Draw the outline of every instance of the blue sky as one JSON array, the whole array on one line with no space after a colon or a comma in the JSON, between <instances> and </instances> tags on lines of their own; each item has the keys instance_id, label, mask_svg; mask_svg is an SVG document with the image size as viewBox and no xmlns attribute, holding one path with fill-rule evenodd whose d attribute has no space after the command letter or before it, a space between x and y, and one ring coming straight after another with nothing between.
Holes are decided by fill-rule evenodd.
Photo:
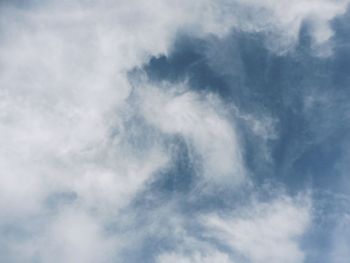
<instances>
[{"instance_id":1,"label":"blue sky","mask_svg":"<svg viewBox=\"0 0 350 263\"><path fill-rule=\"evenodd\" d=\"M260 1L256 0L178 1L157 0L145 1L106 0L102 1L50 1L0 1L0 262L66 262L235 263L347 263L350 257L350 181L349 176L350 86L350 13L347 0L286 0Z\"/></svg>"}]
</instances>

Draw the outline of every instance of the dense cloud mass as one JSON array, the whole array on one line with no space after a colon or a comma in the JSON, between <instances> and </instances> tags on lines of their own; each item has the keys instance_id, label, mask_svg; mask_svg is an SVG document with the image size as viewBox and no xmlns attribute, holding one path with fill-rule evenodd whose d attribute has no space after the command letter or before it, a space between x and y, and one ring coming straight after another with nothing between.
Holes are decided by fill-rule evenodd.
<instances>
[{"instance_id":1,"label":"dense cloud mass","mask_svg":"<svg viewBox=\"0 0 350 263\"><path fill-rule=\"evenodd\" d=\"M191 1L79 0L75 1L3 0L0 4L0 262L87 263L92 262L217 263L346 263L350 257L350 179L348 175L350 152L350 78L350 21L349 0L195 0Z\"/></svg>"}]
</instances>

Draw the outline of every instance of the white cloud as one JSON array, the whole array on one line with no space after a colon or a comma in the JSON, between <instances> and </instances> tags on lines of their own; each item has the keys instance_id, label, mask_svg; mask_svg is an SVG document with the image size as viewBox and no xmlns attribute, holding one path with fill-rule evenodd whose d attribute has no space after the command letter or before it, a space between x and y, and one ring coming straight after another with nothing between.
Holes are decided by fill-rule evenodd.
<instances>
[{"instance_id":1,"label":"white cloud","mask_svg":"<svg viewBox=\"0 0 350 263\"><path fill-rule=\"evenodd\" d=\"M2 146L0 151L2 196L1 209L7 209L8 199L16 204L10 208L14 214L39 208L41 203L51 192L69 189L71 180L82 183L79 187L73 185L74 191L82 191L82 195L86 196L86 188L82 185L92 177L96 188L99 183L108 181L111 188L121 189L121 181L140 186L156 170L164 164L163 159L168 157L142 157L130 156L124 158L126 152L131 150L121 141L131 139L124 135L128 133L125 121L128 117L123 116L120 112L125 112L126 99L129 95L131 89L125 72L133 67L142 64L149 56L166 52L169 45L177 30L186 25L197 27L202 23L198 17L204 7L196 2L192 4L187 1L175 4L168 2L154 0L145 2L135 1L105 1L101 2L81 1L73 3L54 1L42 5L20 9L4 6L1 10L1 24L2 40L0 46L1 75L0 80L1 133L0 140ZM203 32L221 32L220 23L213 18L203 25ZM162 146L154 145L149 148L151 156L163 156ZM137 191L138 187L128 186L130 193ZM139 181L128 177L140 173ZM113 140L109 139L111 133L117 134ZM118 195L116 190L112 199L119 199ZM107 160L101 160L103 155L107 155Z\"/></svg>"},{"instance_id":2,"label":"white cloud","mask_svg":"<svg viewBox=\"0 0 350 263\"><path fill-rule=\"evenodd\" d=\"M197 215L192 215L188 217L175 211L178 211L177 203L174 202L169 205L163 206L160 210L154 211L152 222L152 226L147 229L152 231L150 235L156 236L162 239L169 240L171 241L165 247L159 246L159 252L155 258L155 262L160 263L171 263L175 262L184 263L190 262L197 263L234 263L230 257L230 255L216 247L216 245L198 237L189 225L194 223L198 226L199 222L197 219Z\"/></svg>"},{"instance_id":3,"label":"white cloud","mask_svg":"<svg viewBox=\"0 0 350 263\"><path fill-rule=\"evenodd\" d=\"M257 263L269 262L274 263L284 262L291 263L298 263L303 262L304 256L303 252L299 246L298 241L305 231L310 221L310 209L308 204L303 202L293 200L289 198L281 197L280 199L267 203L258 203L250 207L243 208L244 210L230 216L226 215L222 217L215 215L203 219L206 225L210 230L209 235L217 239L230 247L234 252L242 255L247 258L248 262Z\"/></svg>"},{"instance_id":4,"label":"white cloud","mask_svg":"<svg viewBox=\"0 0 350 263\"><path fill-rule=\"evenodd\" d=\"M158 263L232 263L227 254L215 251L207 251L206 253L202 254L198 252L194 252L193 254L187 255L183 255L175 253L162 254L158 257L157 262Z\"/></svg>"},{"instance_id":5,"label":"white cloud","mask_svg":"<svg viewBox=\"0 0 350 263\"><path fill-rule=\"evenodd\" d=\"M96 218L93 214L82 211L77 207L72 207L67 209L65 208L61 209L58 214L50 215L40 222L40 226L35 226L34 236L30 238L26 236L22 239L15 238L15 243L12 237L2 240L2 245L6 247L6 251L1 256L1 261L8 262L45 262L54 263L65 262L74 263L79 262L83 263L94 262L112 262L114 257L118 252L118 248L122 246L119 242L119 240L112 237L103 229L103 225Z\"/></svg>"},{"instance_id":6,"label":"white cloud","mask_svg":"<svg viewBox=\"0 0 350 263\"><path fill-rule=\"evenodd\" d=\"M91 215L78 211L70 210L68 211L64 211L54 218L53 222L48 225L43 235L38 241L38 248L35 252L42 262L92 262L111 262L117 247L118 247L115 239L108 237L107 233L101 228L101 224Z\"/></svg>"},{"instance_id":7,"label":"white cloud","mask_svg":"<svg viewBox=\"0 0 350 263\"><path fill-rule=\"evenodd\" d=\"M330 24L333 19L345 13L349 4L349 0L338 0L334 1L326 0L311 0L307 1L299 0L267 0L263 1L255 0L238 0L240 8L239 10L242 14L243 19L239 21L239 28L253 32L268 32L268 47L277 52L282 53L292 50L297 43L301 27L305 22L309 22L309 28L313 43L313 47L317 52L316 54L323 56L330 55L332 50L329 41L333 35L333 31Z\"/></svg>"},{"instance_id":8,"label":"white cloud","mask_svg":"<svg viewBox=\"0 0 350 263\"><path fill-rule=\"evenodd\" d=\"M193 215L189 218L174 214L166 224L162 216L167 216L170 212L160 211L161 217L154 221L156 233L167 236L174 239L171 246L157 256L156 263L189 262L212 262L229 263L240 262L259 263L268 262L277 263L281 262L296 263L304 262L304 252L301 246L301 241L311 222L312 212L309 197L304 195L293 198L281 194L273 200L263 202L255 200L230 212L223 210L216 212ZM187 226L195 221L200 228L194 231ZM171 211L176 211L175 207L171 207Z\"/></svg>"},{"instance_id":9,"label":"white cloud","mask_svg":"<svg viewBox=\"0 0 350 263\"><path fill-rule=\"evenodd\" d=\"M156 135L137 124L138 136L131 132L129 123L133 121L134 107L127 100L131 91L127 76L127 71L145 62L149 56L166 52L177 30L184 26L203 28L203 33L221 31L221 23L210 19L203 25L201 20L203 6L185 1L179 3L156 1L105 1L101 2L81 1L73 3L59 1L19 9L5 5L1 7L0 80L0 171L0 210L3 215L0 221L2 227L17 219L29 221L22 228L30 228L34 238L45 235L47 240L37 243L37 247L24 246L34 261L36 251L49 263L48 256L44 252L56 254L55 262L74 262L101 261L103 256L100 251L110 241L100 232L106 219L118 217L119 209L125 207L142 188L155 172L166 165L171 157L159 138L152 139L142 151L135 141L146 135L148 139ZM31 223L32 217L43 217L47 211L47 199L59 192L74 192L77 198L70 204L76 211L67 217L58 213L58 217L49 218L47 233L42 233ZM207 124L202 128L210 128L209 133L214 133L214 124L223 125L222 139L214 134L214 147L208 145L208 135L206 131L195 143L202 153L209 147L213 152L207 161L212 162L222 154L223 142L234 142L226 132L230 127L210 110ZM200 104L190 99L186 105L201 123L197 116ZM15 251L18 244L2 239L9 247L7 252ZM222 166L225 173L232 167L224 157ZM192 125L185 133L194 136L196 127ZM91 209L97 214L93 217L88 216Z\"/></svg>"},{"instance_id":10,"label":"white cloud","mask_svg":"<svg viewBox=\"0 0 350 263\"><path fill-rule=\"evenodd\" d=\"M176 134L181 135L188 141L188 145L198 152L202 160L203 166L203 174L212 181L216 181L236 184L241 182L245 176L244 166L242 162L241 151L237 136L232 123L225 119L223 108L219 101L213 97L207 96L201 97L196 93L188 91L183 87L164 87L160 89L148 86L142 88L140 92L142 112L147 121L155 126L163 132L167 134Z\"/></svg>"}]
</instances>

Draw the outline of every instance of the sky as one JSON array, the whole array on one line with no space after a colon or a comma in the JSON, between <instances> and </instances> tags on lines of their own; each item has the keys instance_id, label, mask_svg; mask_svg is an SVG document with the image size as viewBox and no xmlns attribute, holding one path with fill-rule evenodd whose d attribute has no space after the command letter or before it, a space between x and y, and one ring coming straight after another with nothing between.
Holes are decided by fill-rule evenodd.
<instances>
[{"instance_id":1,"label":"sky","mask_svg":"<svg viewBox=\"0 0 350 263\"><path fill-rule=\"evenodd\" d=\"M350 0L99 0L0 0L0 263L298 263L348 263L350 258L350 50Z\"/></svg>"}]
</instances>

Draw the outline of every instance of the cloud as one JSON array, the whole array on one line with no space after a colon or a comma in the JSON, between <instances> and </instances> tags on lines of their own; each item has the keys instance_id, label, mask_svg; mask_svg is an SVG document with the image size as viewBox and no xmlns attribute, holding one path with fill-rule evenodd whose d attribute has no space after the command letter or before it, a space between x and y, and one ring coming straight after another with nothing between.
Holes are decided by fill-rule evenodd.
<instances>
[{"instance_id":1,"label":"cloud","mask_svg":"<svg viewBox=\"0 0 350 263\"><path fill-rule=\"evenodd\" d=\"M329 260L332 260L332 262L339 263L345 263L349 258L350 254L349 250L350 240L349 236L350 236L349 230L350 222L350 217L349 213L344 215L338 215L337 222L337 224L332 234L331 240L332 239L331 251L329 256Z\"/></svg>"},{"instance_id":2,"label":"cloud","mask_svg":"<svg viewBox=\"0 0 350 263\"><path fill-rule=\"evenodd\" d=\"M164 210L158 211L154 214L160 215L159 219L153 221L157 230L155 234L160 236L164 235L173 240L162 247L158 247L161 251L156 257L156 262L160 263L167 262L213 262L222 263L247 262L251 263L270 262L284 262L297 263L304 262L305 254L302 244L302 239L311 224L313 214L309 195L303 195L292 198L280 193L270 200L260 201L254 198L242 205L236 205L234 209L230 211L217 209L216 211L200 212L189 217L173 212L178 211L176 206L171 206ZM163 216L169 215L169 211L173 215L169 221L164 223Z\"/></svg>"},{"instance_id":3,"label":"cloud","mask_svg":"<svg viewBox=\"0 0 350 263\"><path fill-rule=\"evenodd\" d=\"M333 1L325 0L313 0L309 1L295 0L290 1L284 0L270 0L262 1L252 0L244 1L238 0L238 9L242 18L239 22L238 28L250 32L264 32L268 33L267 40L267 46L272 50L279 53L284 53L293 50L299 39L299 34L301 29L305 23L309 25L309 31L313 43L313 47L318 55L327 56L331 54L332 48L329 41L333 35L333 30L331 26L331 21L335 18L345 13L349 4L348 0Z\"/></svg>"},{"instance_id":4,"label":"cloud","mask_svg":"<svg viewBox=\"0 0 350 263\"><path fill-rule=\"evenodd\" d=\"M159 88L147 86L141 88L140 93L141 112L147 121L166 134L183 136L191 148L199 154L203 164L202 171L205 177L209 178L213 181L218 181L236 184L242 182L245 176L244 165L242 159L240 147L234 126L225 117L223 107L218 99L209 95L202 97L195 93L189 91L184 87L163 87Z\"/></svg>"},{"instance_id":5,"label":"cloud","mask_svg":"<svg viewBox=\"0 0 350 263\"><path fill-rule=\"evenodd\" d=\"M118 247L115 239L110 238L103 230L100 223L92 216L83 212L70 209L68 211L64 211L54 218L53 222L50 222L42 237L38 240L38 247L35 252L37 257L38 255L41 261L46 262L110 262L114 255L116 246Z\"/></svg>"},{"instance_id":6,"label":"cloud","mask_svg":"<svg viewBox=\"0 0 350 263\"><path fill-rule=\"evenodd\" d=\"M169 2L109 1L98 2L80 1L73 3L54 1L39 5L29 5L23 8L6 5L1 7L0 80L0 142L2 146L0 150L0 208L2 216L0 223L2 229L8 229L12 223L24 220L24 224L16 225L19 231L29 232L31 236L14 243L5 237L2 241L8 247L5 254L15 262L17 245L21 243L30 244L38 238L45 240L25 247L29 260L51 261L48 254L56 255L53 260L60 262L82 262L104 260L104 248L112 243L102 232L105 224L112 218L120 216L120 209L127 207L159 169L164 168L172 158L158 134L136 119L139 114L128 100L132 92L127 71L145 62L151 56L166 52L177 31L183 26L199 27L201 21L197 17L202 12L186 0L175 5ZM234 143L234 132L227 122L215 114L213 110L207 110L209 117L206 124L202 124L200 110L205 106L195 100L196 94L189 95L174 101L173 105L184 103L204 130L209 127L209 131L200 131L191 123L185 135L193 140L200 153L210 149L209 157L203 156L204 163L209 162L208 168L214 169L216 160L222 162L219 166L223 173L228 174L231 166L226 156L222 161L217 158L223 155L223 143ZM66 193L73 193L76 198L69 200L64 206L53 207L49 200ZM201 25L203 33L221 31L219 22L208 20L208 24ZM222 138L213 134L215 124L223 126ZM48 221L46 230L38 231L38 225L43 220ZM236 148L231 148L229 155L234 158ZM66 214L63 210L73 207L75 211ZM148 137L147 144L141 145L144 135ZM47 216L55 209L54 217ZM215 139L208 143L212 133ZM90 211L95 211L95 216L90 216ZM186 126L179 119L178 124ZM198 133L202 138L194 138Z\"/></svg>"},{"instance_id":7,"label":"cloud","mask_svg":"<svg viewBox=\"0 0 350 263\"><path fill-rule=\"evenodd\" d=\"M184 255L180 255L175 253L163 254L158 257L157 262L158 263L232 263L227 255L223 253L217 252L213 252L209 251L204 254L205 255L198 253L192 253L194 254L188 256Z\"/></svg>"},{"instance_id":8,"label":"cloud","mask_svg":"<svg viewBox=\"0 0 350 263\"><path fill-rule=\"evenodd\" d=\"M234 252L240 254L250 262L254 263L271 262L275 263L282 262L294 263L303 262L304 258L303 252L299 246L298 240L306 230L310 222L310 209L307 200L299 201L282 196L272 202L264 203L257 203L250 207L246 207L241 211L231 216L225 215L221 217L214 215L204 218L205 225L210 229L209 235L216 238L224 244L229 246Z\"/></svg>"},{"instance_id":9,"label":"cloud","mask_svg":"<svg viewBox=\"0 0 350 263\"><path fill-rule=\"evenodd\" d=\"M299 31L305 21L310 21L310 29L315 45L323 47L332 37L331 20L346 11L347 1L288 1L289 9L283 6L287 1L165 1L161 0L141 1L87 1L50 1L21 7L2 4L0 12L0 192L1 230L5 232L15 225L14 237L2 236L0 241L5 247L4 257L10 262L36 261L51 262L112 262L125 243L131 246L126 237L112 236L105 232L105 225L113 220L118 224L128 209L136 209L132 203L159 171L166 168L172 161L172 154L165 140L172 136L182 136L189 148L199 156L195 163L197 172L211 183L228 186L237 185L248 178L236 125L228 118L223 102L211 94L202 94L186 89L186 82L172 87L161 84L140 83L137 87L131 86L128 71L141 66L152 56L168 53L179 31L201 38L211 34L221 37L233 30L271 34L267 41L268 47L278 53L290 51L297 44ZM301 262L303 255L294 239L302 235L309 219L308 209L288 199L283 199L271 204L259 205L250 208L245 218L238 217L224 218L213 216L206 221L207 226L215 230L213 235L255 263L264 259L274 262L287 262L281 253L290 253L289 262ZM176 252L164 253L157 258L159 262L220 262L229 262L230 255L215 249L190 253ZM263 137L273 133L269 128L270 124L264 125L249 117L255 132ZM67 193L75 196L62 203L49 201ZM281 248L273 254L269 248L275 246ZM169 215L175 214L180 211L170 211ZM259 236L265 237L262 243Z\"/></svg>"},{"instance_id":10,"label":"cloud","mask_svg":"<svg viewBox=\"0 0 350 263\"><path fill-rule=\"evenodd\" d=\"M117 239L113 238L103 229L103 225L97 220L95 216L83 211L78 207L70 207L68 208L62 208L59 213L52 216L48 215L49 218L40 221L40 227L30 222L28 223L34 225L35 231L28 228L32 237L25 236L21 238L16 237L15 241L9 234L6 240L1 240L2 245L7 249L2 253L1 260L8 262L96 262L111 262L117 252L116 248L121 247Z\"/></svg>"}]
</instances>

